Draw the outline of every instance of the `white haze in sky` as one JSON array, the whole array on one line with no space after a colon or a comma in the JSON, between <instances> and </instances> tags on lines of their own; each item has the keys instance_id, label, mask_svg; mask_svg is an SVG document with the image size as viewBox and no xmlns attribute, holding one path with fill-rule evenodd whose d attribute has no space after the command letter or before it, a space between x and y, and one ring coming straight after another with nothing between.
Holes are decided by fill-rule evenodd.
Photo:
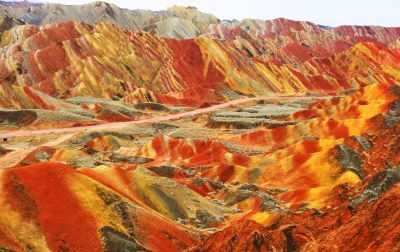
<instances>
[{"instance_id":1,"label":"white haze in sky","mask_svg":"<svg viewBox=\"0 0 400 252\"><path fill-rule=\"evenodd\" d=\"M162 10L174 5L191 6L197 7L200 11L213 14L222 19L235 19L254 18L266 20L281 17L297 20L303 20L325 25L336 26L345 24L366 25L400 26L400 0L129 0L108 0L107 2L116 4L120 7L131 9L139 9ZM45 0L33 2L56 2L66 4L80 4L92 2L83 0Z\"/></svg>"}]
</instances>

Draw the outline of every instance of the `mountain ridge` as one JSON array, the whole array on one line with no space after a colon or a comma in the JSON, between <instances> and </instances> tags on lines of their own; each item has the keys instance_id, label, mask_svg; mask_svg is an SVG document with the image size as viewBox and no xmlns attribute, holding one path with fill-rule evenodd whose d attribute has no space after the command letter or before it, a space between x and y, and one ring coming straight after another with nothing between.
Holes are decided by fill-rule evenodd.
<instances>
[{"instance_id":1,"label":"mountain ridge","mask_svg":"<svg viewBox=\"0 0 400 252\"><path fill-rule=\"evenodd\" d=\"M243 37L221 40L205 37L187 40L179 40L159 37L151 33L138 30L126 30L109 23L99 23L93 26L83 23L70 22L54 25L40 26L28 25L15 27L5 32L1 42L4 46L0 58L1 70L0 107L33 109L31 108L49 108L32 101L41 98L54 105L54 99L64 99L84 95L100 98L115 99L134 104L141 102L157 102L166 104L197 107L231 100L238 96L264 96L271 93L292 94L303 94L309 92L335 92L380 82L392 83L400 80L399 72L400 66L396 60L399 56L398 49L391 49L379 43L365 42L354 44L348 43L340 50L316 54L306 46L276 48L274 57L264 50L265 46L259 40ZM274 40L265 40L269 45L273 45ZM295 40L289 45L297 45ZM38 97L31 101L29 97ZM107 47L103 46L106 41Z\"/></svg>"},{"instance_id":2,"label":"mountain ridge","mask_svg":"<svg viewBox=\"0 0 400 252\"><path fill-rule=\"evenodd\" d=\"M343 30L346 26L329 27L324 25L311 23L306 21L297 21L284 18L278 18L270 20L251 19L247 18L239 21L235 20L221 20L217 17L211 14L200 12L196 7L188 6L174 6L170 7L165 10L155 11L140 9L132 10L119 7L113 4L101 1L95 1L87 4L79 5L67 5L55 3L32 3L27 1L21 2L0 2L0 15L4 16L7 15L23 21L30 24L44 25L72 21L81 21L90 24L97 22L110 22L118 24L127 29L138 29L153 32L160 36L182 39L187 39L197 37L209 33L209 25L223 25L226 29L246 26L249 22L256 23L267 22L276 23L283 19L297 27L299 23L306 23L311 24L323 30L329 30L335 29ZM173 32L168 30L167 26L171 26L171 18L178 20L173 28ZM366 27L385 28L381 26L363 25L355 25L351 27L359 28ZM181 34L179 30L187 31Z\"/></svg>"}]
</instances>

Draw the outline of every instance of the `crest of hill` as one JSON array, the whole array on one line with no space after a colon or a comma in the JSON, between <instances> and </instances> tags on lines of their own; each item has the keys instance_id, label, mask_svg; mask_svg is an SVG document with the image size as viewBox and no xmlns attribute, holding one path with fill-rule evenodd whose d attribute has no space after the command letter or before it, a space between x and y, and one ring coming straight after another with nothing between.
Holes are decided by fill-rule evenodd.
<instances>
[{"instance_id":1,"label":"crest of hill","mask_svg":"<svg viewBox=\"0 0 400 252\"><path fill-rule=\"evenodd\" d=\"M210 14L202 13L193 7L188 7L174 6L164 11L136 10L131 10L120 8L116 5L99 1L81 5L68 5L48 3L44 4L38 4L27 2L0 2L0 16L10 16L21 20L29 24L44 25L71 21L84 22L90 24L105 22L114 23L131 30L136 29L154 32L162 36L170 36L174 38L183 39L192 38L206 32L209 24L216 24L220 22L218 18Z\"/></svg>"},{"instance_id":2,"label":"crest of hill","mask_svg":"<svg viewBox=\"0 0 400 252\"><path fill-rule=\"evenodd\" d=\"M269 20L245 19L241 21L233 20L222 20L211 14L201 12L195 7L174 6L162 11L155 11L139 9L135 10L124 9L112 4L100 1L79 5L67 5L51 3L32 3L27 1L17 2L10 2L0 1L0 17L12 17L20 20L28 24L43 25L73 21L91 24L103 22L113 23L130 30L142 30L154 33L158 36L179 39L188 39L203 36L221 39L225 39L234 36L253 36L263 39L279 36L290 37L294 40L304 40L310 37L316 43L323 37L348 37L355 38L357 42L370 41L371 37L379 38L375 42L380 42L384 44L393 43L400 34L400 29L374 26L342 26L334 28L319 25L309 22L297 21L281 18ZM284 43L288 42L283 38Z\"/></svg>"}]
</instances>

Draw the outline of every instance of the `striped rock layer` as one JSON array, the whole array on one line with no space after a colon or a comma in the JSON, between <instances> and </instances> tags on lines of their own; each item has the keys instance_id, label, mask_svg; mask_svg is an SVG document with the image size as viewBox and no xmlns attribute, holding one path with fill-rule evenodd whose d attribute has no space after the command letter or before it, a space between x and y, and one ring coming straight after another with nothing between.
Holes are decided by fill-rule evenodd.
<instances>
[{"instance_id":1,"label":"striped rock layer","mask_svg":"<svg viewBox=\"0 0 400 252\"><path fill-rule=\"evenodd\" d=\"M242 132L222 129L216 133L196 133L197 120L183 120L175 122L187 127L187 135L174 134L180 130L162 131L174 125L142 125L134 135L128 129L101 132L73 133L43 144L38 140L34 149L12 149L0 148L0 251L255 251L284 250L323 251L398 250L400 217L398 213L400 172L400 111L399 102L400 54L397 28L355 27L321 28L310 23L279 20L267 22L246 20L236 24L220 24L208 27L204 36L183 40L159 37L149 32L124 29L115 24L101 23L93 25L71 22L41 26L29 25L15 27L2 33L0 59L0 104L4 118L9 108L72 111L83 115L81 124L92 124L81 110L102 111L101 105L114 107L115 111L101 114L95 118L113 121L113 113L125 112L134 116L141 116L123 105L110 104L112 99L127 103L152 102L196 107L207 106L244 96L264 96L273 94L336 93L344 94L327 100L319 100L287 117L279 118L280 127L260 127ZM22 123L36 120L34 110L20 110ZM148 30L163 33L168 25L160 21ZM35 141L25 142L30 147ZM178 22L170 19L167 24ZM243 150L258 150L252 153Z\"/></svg>"},{"instance_id":2,"label":"striped rock layer","mask_svg":"<svg viewBox=\"0 0 400 252\"><path fill-rule=\"evenodd\" d=\"M258 20L246 19L234 25L229 26L222 24L210 24L208 31L204 36L232 41L234 43L239 44L253 57L260 57L284 63L291 63L295 64L309 59L313 57L328 57L336 53L340 52L357 43L368 42L374 42L385 46L392 47L396 46L399 38L400 29L395 27L363 26L353 26L325 27L308 22L300 21L295 21L282 18L264 21Z\"/></svg>"},{"instance_id":3,"label":"striped rock layer","mask_svg":"<svg viewBox=\"0 0 400 252\"><path fill-rule=\"evenodd\" d=\"M345 97L319 101L283 120L297 120L297 124L271 129L261 128L234 136L221 132L212 140L189 138L175 138L163 134L140 146L130 143L124 136L96 135L82 138L84 146L79 149L39 147L14 166L0 171L1 198L0 207L0 247L17 251L33 250L46 251L117 251L123 247L132 250L164 251L168 247L172 252L190 249L194 251L260 251L276 248L284 250L318 250L338 248L342 250L384 250L395 248L400 218L395 212L400 178L398 147L400 126L398 102L400 94L399 87L393 84L372 84L364 87ZM233 150L230 145L260 148L264 153L250 155ZM91 164L83 162L95 154L104 164ZM211 235L204 230L204 226L222 228ZM383 234L384 238L376 238L375 233ZM75 169L58 162L63 162L75 167ZM77 166L76 160L82 160Z\"/></svg>"},{"instance_id":4,"label":"striped rock layer","mask_svg":"<svg viewBox=\"0 0 400 252\"><path fill-rule=\"evenodd\" d=\"M295 94L311 92L335 92L374 83L396 83L399 78L399 51L385 46L397 38L396 30L380 30L364 40L377 42L386 33L393 35L380 43L365 42L354 45L348 44L340 50L332 50L332 54L321 55L300 60L293 51L285 54L296 61L296 64L284 64L270 59L267 52L260 52L256 58L246 45L258 50L266 45L250 45L245 37L237 36L233 39L220 40L203 37L189 40L178 40L161 38L142 31L129 31L112 24L102 23L92 26L82 23L71 22L40 27L29 25L16 27L4 33L2 42L4 46L0 56L0 106L7 108L33 108L54 109L61 105L48 105L55 102L52 98L61 99L84 95L117 99L130 103L150 101L176 105L199 107L236 98L242 95L253 96L264 96L272 93ZM332 38L321 39L330 45ZM268 48L275 49L272 43Z\"/></svg>"}]
</instances>

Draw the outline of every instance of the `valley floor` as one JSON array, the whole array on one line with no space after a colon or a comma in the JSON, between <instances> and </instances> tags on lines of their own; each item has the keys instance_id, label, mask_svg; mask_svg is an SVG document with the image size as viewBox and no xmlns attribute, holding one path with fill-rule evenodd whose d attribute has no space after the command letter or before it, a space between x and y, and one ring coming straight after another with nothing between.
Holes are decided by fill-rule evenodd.
<instances>
[{"instance_id":1,"label":"valley floor","mask_svg":"<svg viewBox=\"0 0 400 252\"><path fill-rule=\"evenodd\" d=\"M84 126L36 130L31 125L20 130L3 131L0 153L0 197L0 247L12 251L22 251L28 248L35 251L133 251L137 250L150 251L228 251L303 250L384 250L397 244L399 218L396 210L400 177L398 152L400 124L398 102L400 92L397 85L368 85L345 96L319 96L249 98L189 111L161 111L146 107L142 110L149 118L132 121ZM375 237L376 233L384 234L385 240Z\"/></svg>"}]
</instances>

